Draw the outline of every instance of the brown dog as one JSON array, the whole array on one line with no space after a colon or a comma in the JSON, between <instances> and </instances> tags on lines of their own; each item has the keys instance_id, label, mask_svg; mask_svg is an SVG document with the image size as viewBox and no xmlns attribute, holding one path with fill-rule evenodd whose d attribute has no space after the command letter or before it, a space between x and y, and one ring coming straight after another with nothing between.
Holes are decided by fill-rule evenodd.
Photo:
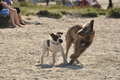
<instances>
[{"instance_id":1,"label":"brown dog","mask_svg":"<svg viewBox=\"0 0 120 80\"><path fill-rule=\"evenodd\" d=\"M78 58L91 44L93 41L94 36L95 32L93 28L94 20L91 20L90 22L83 25L81 24L75 25L68 30L66 36L66 58L68 56L68 52L70 48L72 43L74 44L74 53L70 56L71 60L69 64L73 64L76 60L77 63L79 63Z\"/></svg>"}]
</instances>

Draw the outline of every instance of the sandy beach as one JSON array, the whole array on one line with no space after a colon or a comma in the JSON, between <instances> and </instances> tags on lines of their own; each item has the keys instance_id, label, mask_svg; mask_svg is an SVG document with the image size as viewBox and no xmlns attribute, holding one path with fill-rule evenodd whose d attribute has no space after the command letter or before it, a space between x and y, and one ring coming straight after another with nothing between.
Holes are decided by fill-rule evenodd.
<instances>
[{"instance_id":1,"label":"sandy beach","mask_svg":"<svg viewBox=\"0 0 120 80\"><path fill-rule=\"evenodd\" d=\"M120 53L120 23L120 19L112 18L108 18L104 16L100 16L95 18L85 18L70 16L64 16L60 19L55 19L46 17L30 16L28 16L32 19L28 21L26 16L22 16L24 20L33 23L31 24L27 24L23 27L17 28L10 28L0 29L0 80L120 80L120 57L119 59ZM63 61L61 54L62 53L57 53L55 67L51 67L52 59L52 55L50 52L49 57L44 57L44 62L43 66L40 66L41 53L42 41L50 37L49 33L53 32L54 33L59 31L63 32L63 36L62 37L64 41L62 44L64 48L64 53L66 49L65 37L67 30L72 26L76 24L89 22L90 20L94 20L95 22L94 27L95 31L96 31L94 40L91 46L79 57L79 61L84 65L82 66L81 64L67 65L60 65ZM73 45L70 49L68 58L68 62L70 61L69 57L73 52ZM39 25L35 25L35 23L40 23ZM102 4L102 0L97 0L101 1Z\"/></svg>"}]
</instances>

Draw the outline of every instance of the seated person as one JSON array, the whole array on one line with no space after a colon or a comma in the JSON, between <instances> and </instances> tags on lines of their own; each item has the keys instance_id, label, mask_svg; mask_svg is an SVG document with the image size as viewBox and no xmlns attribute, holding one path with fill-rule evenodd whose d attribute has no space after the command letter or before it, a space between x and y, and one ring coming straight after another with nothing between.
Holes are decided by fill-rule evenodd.
<instances>
[{"instance_id":1,"label":"seated person","mask_svg":"<svg viewBox=\"0 0 120 80\"><path fill-rule=\"evenodd\" d=\"M101 8L101 5L96 1L98 0L86 0L92 8L93 7Z\"/></svg>"},{"instance_id":2,"label":"seated person","mask_svg":"<svg viewBox=\"0 0 120 80\"><path fill-rule=\"evenodd\" d=\"M4 2L1 0L0 1L0 15L6 16L10 16L11 21L14 28L17 27L22 27L22 26L19 22L16 9L14 9L10 7Z\"/></svg>"},{"instance_id":3,"label":"seated person","mask_svg":"<svg viewBox=\"0 0 120 80\"><path fill-rule=\"evenodd\" d=\"M66 6L68 6L69 7L74 5L73 0L66 0Z\"/></svg>"},{"instance_id":4,"label":"seated person","mask_svg":"<svg viewBox=\"0 0 120 80\"><path fill-rule=\"evenodd\" d=\"M17 10L17 15L20 22L20 24L25 25L25 24L22 19L21 14L21 12L19 8L17 7L11 7ZM8 4L6 5L13 5L13 2L10 0L2 0Z\"/></svg>"},{"instance_id":5,"label":"seated person","mask_svg":"<svg viewBox=\"0 0 120 80\"><path fill-rule=\"evenodd\" d=\"M80 4L82 0L75 0L74 5L76 6L80 6Z\"/></svg>"},{"instance_id":6,"label":"seated person","mask_svg":"<svg viewBox=\"0 0 120 80\"><path fill-rule=\"evenodd\" d=\"M82 7L86 7L90 6L88 1L86 0L81 0L80 5Z\"/></svg>"}]
</instances>

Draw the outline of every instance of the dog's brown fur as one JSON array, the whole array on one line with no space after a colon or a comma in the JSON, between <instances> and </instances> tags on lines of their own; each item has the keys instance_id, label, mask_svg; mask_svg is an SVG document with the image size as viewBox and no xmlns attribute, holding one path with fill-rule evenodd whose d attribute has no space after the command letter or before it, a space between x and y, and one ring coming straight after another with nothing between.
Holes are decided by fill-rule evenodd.
<instances>
[{"instance_id":1,"label":"dog's brown fur","mask_svg":"<svg viewBox=\"0 0 120 80\"><path fill-rule=\"evenodd\" d=\"M74 53L70 56L71 60L69 64L73 64L76 60L77 63L79 63L78 58L91 44L93 41L94 36L95 32L93 28L94 20L91 20L90 22L84 25L81 24L75 25L68 30L66 36L66 58L68 56L68 52L73 42L74 46Z\"/></svg>"}]
</instances>

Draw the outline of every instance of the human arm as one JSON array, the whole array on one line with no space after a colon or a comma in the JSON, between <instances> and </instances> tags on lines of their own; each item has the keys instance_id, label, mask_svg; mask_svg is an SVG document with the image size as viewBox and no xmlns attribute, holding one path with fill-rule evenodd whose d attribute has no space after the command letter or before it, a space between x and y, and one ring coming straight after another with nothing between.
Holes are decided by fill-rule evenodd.
<instances>
[{"instance_id":1,"label":"human arm","mask_svg":"<svg viewBox=\"0 0 120 80\"><path fill-rule=\"evenodd\" d=\"M5 2L1 1L0 4L3 4L1 5L8 9L13 10L12 8L8 6Z\"/></svg>"},{"instance_id":2,"label":"human arm","mask_svg":"<svg viewBox=\"0 0 120 80\"><path fill-rule=\"evenodd\" d=\"M2 1L7 3L7 5L13 5L13 1L11 0L4 0Z\"/></svg>"}]
</instances>

